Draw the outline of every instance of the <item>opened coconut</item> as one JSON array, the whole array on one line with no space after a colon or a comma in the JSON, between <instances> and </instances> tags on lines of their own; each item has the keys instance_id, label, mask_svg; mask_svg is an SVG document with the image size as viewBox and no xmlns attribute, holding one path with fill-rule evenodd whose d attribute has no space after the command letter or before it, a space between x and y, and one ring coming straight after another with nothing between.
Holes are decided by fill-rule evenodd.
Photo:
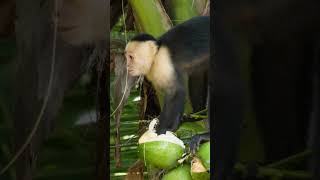
<instances>
[{"instance_id":1,"label":"opened coconut","mask_svg":"<svg viewBox=\"0 0 320 180\"><path fill-rule=\"evenodd\" d=\"M209 180L210 178L210 174L206 168L204 166L200 159L196 157L194 157L192 161L191 170L191 175L193 180Z\"/></svg>"},{"instance_id":2,"label":"opened coconut","mask_svg":"<svg viewBox=\"0 0 320 180\"><path fill-rule=\"evenodd\" d=\"M142 159L146 166L150 164L158 168L164 169L171 168L176 166L178 162L177 161L182 157L185 148L184 143L171 132L168 131L164 134L158 135L155 131L155 125L159 122L155 118L149 125L149 129L143 134L139 140L139 147L138 145L139 157Z\"/></svg>"},{"instance_id":3,"label":"opened coconut","mask_svg":"<svg viewBox=\"0 0 320 180\"><path fill-rule=\"evenodd\" d=\"M192 178L190 172L191 166L186 164L183 164L178 167L170 171L163 176L162 180L192 180Z\"/></svg>"}]
</instances>

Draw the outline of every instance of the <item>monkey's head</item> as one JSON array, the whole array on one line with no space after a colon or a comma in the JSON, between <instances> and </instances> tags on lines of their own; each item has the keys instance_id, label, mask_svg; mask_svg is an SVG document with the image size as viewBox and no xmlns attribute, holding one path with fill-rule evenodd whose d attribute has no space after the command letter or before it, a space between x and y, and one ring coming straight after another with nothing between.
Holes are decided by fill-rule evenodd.
<instances>
[{"instance_id":1,"label":"monkey's head","mask_svg":"<svg viewBox=\"0 0 320 180\"><path fill-rule=\"evenodd\" d=\"M135 76L146 75L150 70L153 63L153 61L158 50L157 42L155 38L150 35L146 34L142 34L135 37L128 43L125 49L125 56L127 61L127 65L128 71L131 76Z\"/></svg>"}]
</instances>

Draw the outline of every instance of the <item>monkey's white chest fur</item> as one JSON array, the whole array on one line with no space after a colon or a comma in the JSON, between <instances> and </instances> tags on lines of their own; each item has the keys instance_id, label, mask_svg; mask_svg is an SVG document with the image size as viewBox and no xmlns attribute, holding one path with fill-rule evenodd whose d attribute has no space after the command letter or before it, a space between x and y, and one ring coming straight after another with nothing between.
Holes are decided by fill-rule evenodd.
<instances>
[{"instance_id":1,"label":"monkey's white chest fur","mask_svg":"<svg viewBox=\"0 0 320 180\"><path fill-rule=\"evenodd\" d=\"M171 86L174 81L175 75L175 70L174 70L169 51L166 47L161 47L155 57L153 61L153 63L149 72L147 75L147 77L153 84L157 88L163 89Z\"/></svg>"}]
</instances>

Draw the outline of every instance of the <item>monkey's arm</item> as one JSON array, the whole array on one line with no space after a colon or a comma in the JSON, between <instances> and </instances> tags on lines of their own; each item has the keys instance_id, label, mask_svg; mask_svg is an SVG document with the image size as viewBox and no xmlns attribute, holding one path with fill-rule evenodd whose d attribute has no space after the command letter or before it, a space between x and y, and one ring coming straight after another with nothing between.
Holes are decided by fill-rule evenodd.
<instances>
[{"instance_id":1,"label":"monkey's arm","mask_svg":"<svg viewBox=\"0 0 320 180\"><path fill-rule=\"evenodd\" d=\"M180 120L184 110L184 105L186 93L184 87L183 88L183 83L177 82L176 87L173 89L168 89L166 90L163 108L160 114L159 121L160 119L160 124L157 129L157 133L162 134L166 132L167 131L175 131L178 127L180 123Z\"/></svg>"}]
</instances>

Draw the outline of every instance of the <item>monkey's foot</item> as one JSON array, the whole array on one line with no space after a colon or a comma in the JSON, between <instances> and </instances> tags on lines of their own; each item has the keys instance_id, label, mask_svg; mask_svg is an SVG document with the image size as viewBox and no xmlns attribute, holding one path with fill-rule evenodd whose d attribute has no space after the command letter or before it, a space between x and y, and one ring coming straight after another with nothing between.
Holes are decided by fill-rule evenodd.
<instances>
[{"instance_id":1,"label":"monkey's foot","mask_svg":"<svg viewBox=\"0 0 320 180\"><path fill-rule=\"evenodd\" d=\"M198 150L199 146L201 143L201 142L205 141L209 141L210 139L210 133L206 133L204 134L199 134L192 137L190 143L190 150L192 154L195 154Z\"/></svg>"}]
</instances>

